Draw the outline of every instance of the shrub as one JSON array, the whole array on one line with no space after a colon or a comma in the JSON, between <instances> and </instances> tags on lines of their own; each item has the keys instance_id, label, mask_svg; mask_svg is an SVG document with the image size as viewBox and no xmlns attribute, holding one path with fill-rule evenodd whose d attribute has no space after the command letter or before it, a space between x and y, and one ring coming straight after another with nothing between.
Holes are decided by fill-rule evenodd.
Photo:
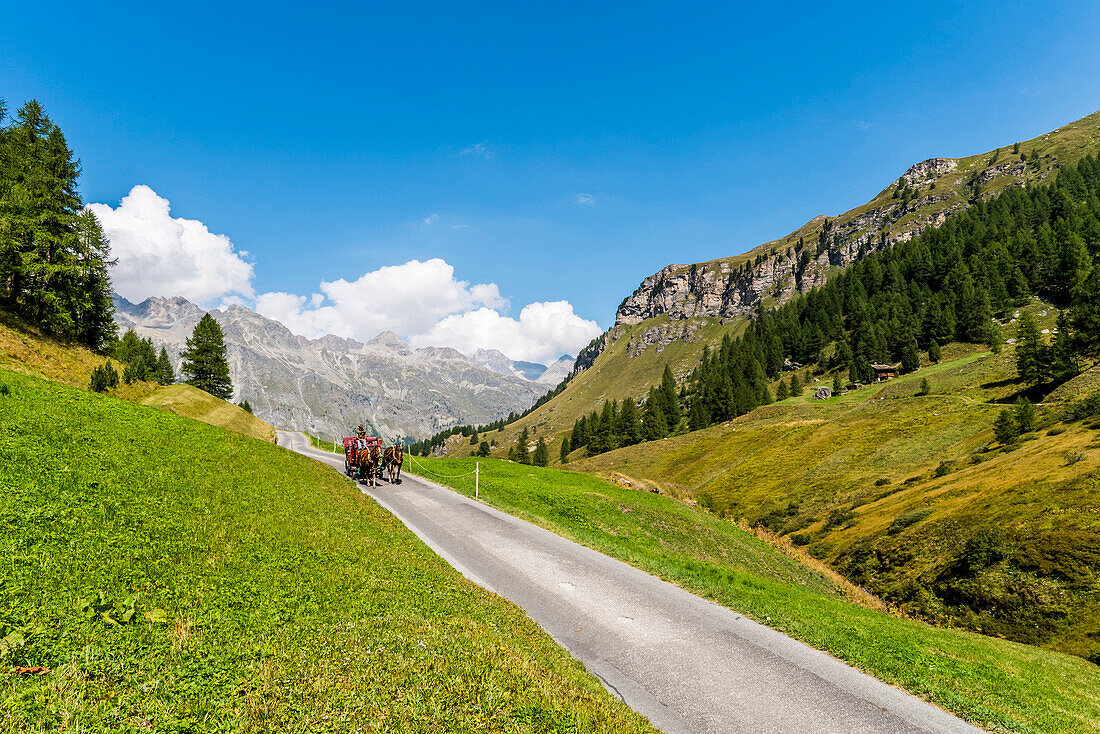
<instances>
[{"instance_id":1,"label":"shrub","mask_svg":"<svg viewBox=\"0 0 1100 734\"><path fill-rule=\"evenodd\" d=\"M825 529L831 529L839 526L854 518L855 514L848 508L836 508L829 513L825 523Z\"/></svg>"},{"instance_id":2,"label":"shrub","mask_svg":"<svg viewBox=\"0 0 1100 734\"><path fill-rule=\"evenodd\" d=\"M809 545L811 539L806 533L795 533L790 536L791 543L801 547Z\"/></svg>"},{"instance_id":3,"label":"shrub","mask_svg":"<svg viewBox=\"0 0 1100 734\"><path fill-rule=\"evenodd\" d=\"M1066 450L1063 454L1066 466L1071 466L1082 461L1086 458L1086 453L1081 450Z\"/></svg>"},{"instance_id":4,"label":"shrub","mask_svg":"<svg viewBox=\"0 0 1100 734\"><path fill-rule=\"evenodd\" d=\"M1067 420L1080 420L1100 415L1100 393L1096 393L1073 403L1068 410L1066 416Z\"/></svg>"},{"instance_id":5,"label":"shrub","mask_svg":"<svg viewBox=\"0 0 1100 734\"><path fill-rule=\"evenodd\" d=\"M880 478L873 484L877 487L884 486L890 484L890 480L887 478Z\"/></svg>"},{"instance_id":6,"label":"shrub","mask_svg":"<svg viewBox=\"0 0 1100 734\"><path fill-rule=\"evenodd\" d=\"M922 481L923 477L924 476L919 475L908 478L904 483L907 485L914 484L918 482Z\"/></svg>"},{"instance_id":7,"label":"shrub","mask_svg":"<svg viewBox=\"0 0 1100 734\"><path fill-rule=\"evenodd\" d=\"M921 508L916 508L905 511L898 515L887 529L888 535L894 535L902 531L912 525L928 517L934 511L934 507L925 507Z\"/></svg>"},{"instance_id":8,"label":"shrub","mask_svg":"<svg viewBox=\"0 0 1100 734\"><path fill-rule=\"evenodd\" d=\"M0 383L0 396L6 396L10 395L10 388L4 383Z\"/></svg>"},{"instance_id":9,"label":"shrub","mask_svg":"<svg viewBox=\"0 0 1100 734\"><path fill-rule=\"evenodd\" d=\"M948 475L953 469L956 462L952 461L945 461L940 463L934 472L934 477L938 478Z\"/></svg>"},{"instance_id":10,"label":"shrub","mask_svg":"<svg viewBox=\"0 0 1100 734\"><path fill-rule=\"evenodd\" d=\"M1055 427L1048 430L1047 433L1048 436L1056 436L1061 434L1065 432L1065 427Z\"/></svg>"},{"instance_id":11,"label":"shrub","mask_svg":"<svg viewBox=\"0 0 1100 734\"><path fill-rule=\"evenodd\" d=\"M1003 529L998 526L990 524L979 528L967 541L959 561L962 568L972 575L994 565L1010 554L1011 550L1006 541Z\"/></svg>"}]
</instances>

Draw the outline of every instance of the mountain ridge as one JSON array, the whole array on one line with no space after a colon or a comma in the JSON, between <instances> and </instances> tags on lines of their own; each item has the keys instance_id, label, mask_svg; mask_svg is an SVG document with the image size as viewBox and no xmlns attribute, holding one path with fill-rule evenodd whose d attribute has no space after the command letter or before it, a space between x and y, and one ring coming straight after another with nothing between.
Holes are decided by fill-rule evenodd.
<instances>
[{"instance_id":1,"label":"mountain ridge","mask_svg":"<svg viewBox=\"0 0 1100 734\"><path fill-rule=\"evenodd\" d=\"M366 343L329 334L314 340L294 333L282 324L237 304L212 312L225 333L228 357L238 399L248 399L257 415L272 424L336 438L360 421L390 440L428 435L472 417L481 422L493 421L530 404L546 390L543 385L511 375L502 375L477 365L456 350L446 347L412 348L393 332L384 332ZM196 322L207 311L182 297L152 297L136 305L116 295L116 320L123 329L130 328L168 350L176 365Z\"/></svg>"}]
</instances>

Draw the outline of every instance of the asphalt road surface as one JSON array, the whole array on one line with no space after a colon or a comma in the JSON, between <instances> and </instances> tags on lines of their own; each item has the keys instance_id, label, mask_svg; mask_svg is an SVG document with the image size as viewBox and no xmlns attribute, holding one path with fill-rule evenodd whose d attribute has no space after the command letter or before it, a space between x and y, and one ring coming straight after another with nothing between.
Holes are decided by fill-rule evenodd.
<instances>
[{"instance_id":1,"label":"asphalt road surface","mask_svg":"<svg viewBox=\"0 0 1100 734\"><path fill-rule=\"evenodd\" d=\"M981 731L933 706L862 673L817 650L625 564L421 478L405 475L401 484L361 489L395 515L430 547L472 581L520 606L612 691L664 732L827 733L847 734ZM278 432L278 444L343 470L343 457L312 449L302 433Z\"/></svg>"}]
</instances>

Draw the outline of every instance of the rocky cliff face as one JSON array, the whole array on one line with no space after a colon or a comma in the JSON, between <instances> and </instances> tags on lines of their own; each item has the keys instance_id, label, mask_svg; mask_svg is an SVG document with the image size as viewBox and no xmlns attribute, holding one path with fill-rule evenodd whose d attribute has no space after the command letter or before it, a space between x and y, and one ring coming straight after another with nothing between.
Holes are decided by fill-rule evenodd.
<instances>
[{"instance_id":1,"label":"rocky cliff face","mask_svg":"<svg viewBox=\"0 0 1100 734\"><path fill-rule=\"evenodd\" d=\"M273 425L338 437L360 422L369 423L389 441L401 436L423 437L460 423L485 423L527 408L546 390L545 385L494 372L477 365L452 348L413 349L396 335L386 331L366 344L333 336L313 340L293 334L283 325L240 306L212 312L224 330L231 373L238 400L247 398L258 416ZM135 305L116 297L116 318L122 329L131 328L168 349L179 369L181 351L204 310L182 298L152 298Z\"/></svg>"},{"instance_id":2,"label":"rocky cliff face","mask_svg":"<svg viewBox=\"0 0 1100 734\"><path fill-rule=\"evenodd\" d=\"M615 326L580 354L573 374L589 367L606 346L621 336L623 328L662 315L678 320L695 320L705 316L724 320L749 316L761 305L780 305L798 294L823 284L831 270L842 268L872 252L909 239L925 229L941 225L952 213L964 209L980 198L994 195L1006 188L1044 179L1061 165L1059 155L1070 161L1095 145L1090 139L1067 152L1052 136L1094 128L1100 112L1025 145L1024 150L1035 150L1031 145L1044 145L1054 152L1025 161L1022 155L1001 156L1001 151L963 159L934 158L913 165L869 203L833 218L819 216L786 237L760 246L745 255L692 265L673 264L644 279L634 293L622 301L617 311ZM627 355L635 356L654 343L661 349L672 339L692 340L695 330L689 326L657 325L633 336Z\"/></svg>"}]
</instances>

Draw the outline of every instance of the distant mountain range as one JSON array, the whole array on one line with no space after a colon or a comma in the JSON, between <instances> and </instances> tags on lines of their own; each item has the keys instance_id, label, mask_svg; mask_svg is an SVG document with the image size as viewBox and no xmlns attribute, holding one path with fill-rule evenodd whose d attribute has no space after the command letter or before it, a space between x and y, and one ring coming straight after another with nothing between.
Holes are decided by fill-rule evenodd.
<instances>
[{"instance_id":1,"label":"distant mountain range","mask_svg":"<svg viewBox=\"0 0 1100 734\"><path fill-rule=\"evenodd\" d=\"M471 359L451 348L432 347L413 349L397 335L386 331L365 344L331 335L312 340L295 334L278 322L237 305L212 312L225 333L232 379L238 400L248 399L256 415L275 426L306 431L331 438L344 435L360 421L390 441L402 437L421 438L460 423L486 423L525 409L572 371L573 359L566 354L549 366L512 360L498 350L479 350ZM150 298L136 305L115 295L116 320L122 329L133 328L138 334L166 347L178 368L187 337L206 310L182 297Z\"/></svg>"}]
</instances>

